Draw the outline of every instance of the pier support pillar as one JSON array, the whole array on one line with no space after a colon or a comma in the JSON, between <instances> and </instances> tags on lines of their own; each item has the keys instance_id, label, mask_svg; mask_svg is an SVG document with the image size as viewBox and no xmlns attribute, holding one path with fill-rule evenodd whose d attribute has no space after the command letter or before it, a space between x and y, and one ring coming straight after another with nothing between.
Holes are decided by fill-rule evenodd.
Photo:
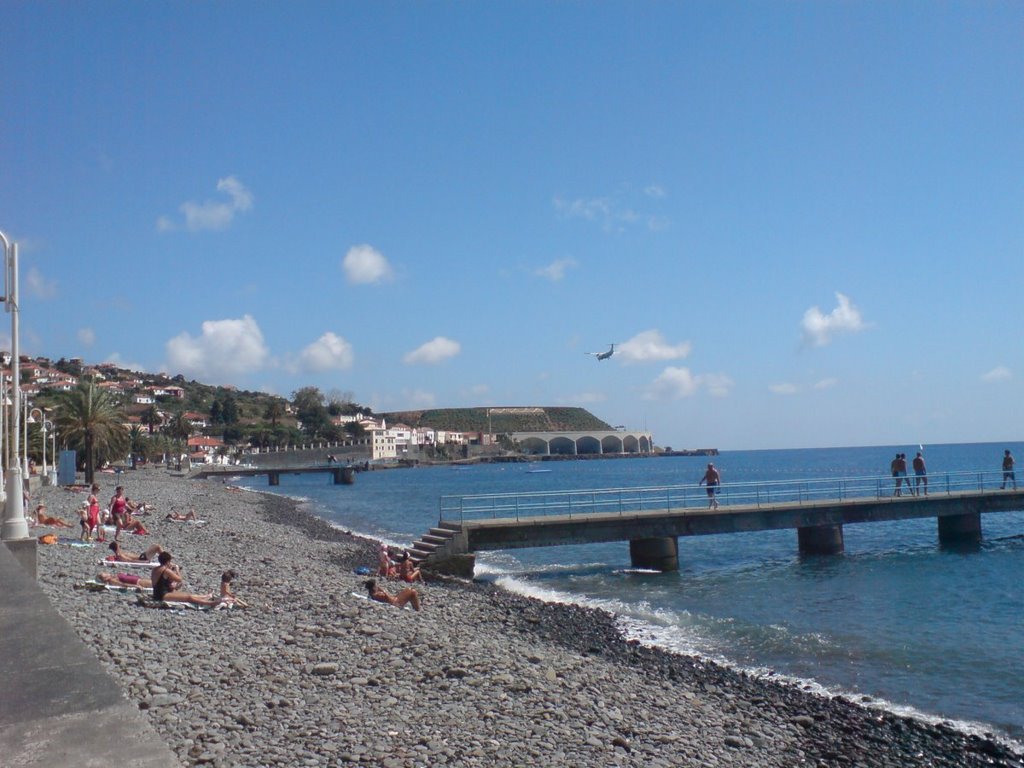
<instances>
[{"instance_id":1,"label":"pier support pillar","mask_svg":"<svg viewBox=\"0 0 1024 768\"><path fill-rule=\"evenodd\" d=\"M333 470L334 485L341 484L349 485L354 484L354 468L350 467L345 467L343 468L337 468Z\"/></svg>"},{"instance_id":2,"label":"pier support pillar","mask_svg":"<svg viewBox=\"0 0 1024 768\"><path fill-rule=\"evenodd\" d=\"M280 474L277 472L268 472L268 482L270 486L279 486L280 482Z\"/></svg>"},{"instance_id":3,"label":"pier support pillar","mask_svg":"<svg viewBox=\"0 0 1024 768\"><path fill-rule=\"evenodd\" d=\"M940 544L958 544L978 542L982 539L981 519L980 512L972 512L963 514L938 517L938 528Z\"/></svg>"},{"instance_id":4,"label":"pier support pillar","mask_svg":"<svg viewBox=\"0 0 1024 768\"><path fill-rule=\"evenodd\" d=\"M825 526L802 527L798 528L798 544L800 554L817 555L839 554L844 551L843 525L823 525Z\"/></svg>"},{"instance_id":5,"label":"pier support pillar","mask_svg":"<svg viewBox=\"0 0 1024 768\"><path fill-rule=\"evenodd\" d=\"M629 544L631 563L634 568L646 568L664 571L677 571L679 567L678 558L678 541L676 537L660 537L653 538L630 540Z\"/></svg>"}]
</instances>

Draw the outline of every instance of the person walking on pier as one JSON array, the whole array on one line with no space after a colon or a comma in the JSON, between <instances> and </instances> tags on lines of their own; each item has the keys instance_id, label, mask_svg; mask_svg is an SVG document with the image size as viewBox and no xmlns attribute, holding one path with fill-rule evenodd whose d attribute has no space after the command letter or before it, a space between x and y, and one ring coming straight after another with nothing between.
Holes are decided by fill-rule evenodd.
<instances>
[{"instance_id":1,"label":"person walking on pier","mask_svg":"<svg viewBox=\"0 0 1024 768\"><path fill-rule=\"evenodd\" d=\"M1005 489L1008 480L1012 482L1013 490L1017 489L1014 470L1014 459L1009 449L1005 449L1002 463L1003 481L1000 489Z\"/></svg>"},{"instance_id":2,"label":"person walking on pier","mask_svg":"<svg viewBox=\"0 0 1024 768\"><path fill-rule=\"evenodd\" d=\"M920 487L923 481L924 491L924 495L928 495L928 482L925 463L922 452L918 451L912 463L915 474L915 483L914 490L916 496L921 494Z\"/></svg>"},{"instance_id":3,"label":"person walking on pier","mask_svg":"<svg viewBox=\"0 0 1024 768\"><path fill-rule=\"evenodd\" d=\"M902 484L902 479L899 467L901 454L897 453L895 457L891 462L890 467L892 476L895 480L894 496L901 496L902 494L901 488Z\"/></svg>"},{"instance_id":4,"label":"person walking on pier","mask_svg":"<svg viewBox=\"0 0 1024 768\"><path fill-rule=\"evenodd\" d=\"M718 508L719 504L717 500L717 495L721 482L720 474L713 463L708 463L706 471L704 475L699 482L699 486L706 484L709 501L709 508Z\"/></svg>"}]
</instances>

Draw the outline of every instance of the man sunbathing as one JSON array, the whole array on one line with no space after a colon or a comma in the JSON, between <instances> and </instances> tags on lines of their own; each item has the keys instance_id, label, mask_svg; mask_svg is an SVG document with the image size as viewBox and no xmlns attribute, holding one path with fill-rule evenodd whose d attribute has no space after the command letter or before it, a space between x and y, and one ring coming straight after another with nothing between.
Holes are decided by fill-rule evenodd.
<instances>
[{"instance_id":1,"label":"man sunbathing","mask_svg":"<svg viewBox=\"0 0 1024 768\"><path fill-rule=\"evenodd\" d=\"M36 519L37 525L53 527L61 527L72 528L73 525L61 519L46 514L46 507L44 503L40 503L35 510L36 514Z\"/></svg>"},{"instance_id":2,"label":"man sunbathing","mask_svg":"<svg viewBox=\"0 0 1024 768\"><path fill-rule=\"evenodd\" d=\"M411 588L404 589L394 596L390 595L387 591L377 586L375 580L371 579L363 583L367 589L368 595L374 601L385 603L401 608L410 603L416 611L420 611L420 601L419 596L415 589Z\"/></svg>"},{"instance_id":3,"label":"man sunbathing","mask_svg":"<svg viewBox=\"0 0 1024 768\"><path fill-rule=\"evenodd\" d=\"M163 552L162 547L157 544L153 544L145 550L138 556L124 553L121 549L119 542L115 541L110 543L109 548L113 554L106 557L105 559L112 562L138 562L149 563L157 556Z\"/></svg>"},{"instance_id":4,"label":"man sunbathing","mask_svg":"<svg viewBox=\"0 0 1024 768\"><path fill-rule=\"evenodd\" d=\"M185 522L188 521L197 521L197 516L194 509L185 514L173 512L167 514L164 520L173 521Z\"/></svg>"}]
</instances>

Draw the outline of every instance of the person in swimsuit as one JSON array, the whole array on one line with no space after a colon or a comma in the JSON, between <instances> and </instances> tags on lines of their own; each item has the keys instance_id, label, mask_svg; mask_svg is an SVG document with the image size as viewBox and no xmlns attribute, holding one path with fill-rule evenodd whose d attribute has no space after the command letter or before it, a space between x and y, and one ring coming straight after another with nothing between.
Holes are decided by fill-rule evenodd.
<instances>
[{"instance_id":1,"label":"person in swimsuit","mask_svg":"<svg viewBox=\"0 0 1024 768\"><path fill-rule=\"evenodd\" d=\"M105 541L104 533L102 528L103 520L101 520L99 503L97 495L99 491L99 484L93 484L91 488L91 492L86 502L88 509L88 520L90 531L90 537L95 531L96 540L101 542Z\"/></svg>"},{"instance_id":2,"label":"person in swimsuit","mask_svg":"<svg viewBox=\"0 0 1024 768\"><path fill-rule=\"evenodd\" d=\"M393 596L383 589L378 587L375 580L371 579L364 582L369 598L375 601L384 603L401 608L410 603L416 611L420 611L420 601L419 596L415 589L411 588L404 589L397 594Z\"/></svg>"},{"instance_id":3,"label":"person in swimsuit","mask_svg":"<svg viewBox=\"0 0 1024 768\"><path fill-rule=\"evenodd\" d=\"M36 524L43 526L73 528L72 524L67 522L62 519L47 515L46 512L46 507L44 503L40 503L35 510L36 514Z\"/></svg>"},{"instance_id":4,"label":"person in swimsuit","mask_svg":"<svg viewBox=\"0 0 1024 768\"><path fill-rule=\"evenodd\" d=\"M717 495L721 482L720 474L712 463L708 463L706 471L704 475L700 480L699 485L707 485L707 494L709 498L709 508L718 508L719 504L717 500Z\"/></svg>"},{"instance_id":5,"label":"person in swimsuit","mask_svg":"<svg viewBox=\"0 0 1024 768\"><path fill-rule=\"evenodd\" d=\"M378 552L379 560L378 576L385 578L394 578L397 574L395 565L391 559L387 546L381 541Z\"/></svg>"},{"instance_id":6,"label":"person in swimsuit","mask_svg":"<svg viewBox=\"0 0 1024 768\"><path fill-rule=\"evenodd\" d=\"M913 460L912 464L915 474L915 494L920 495L921 491L920 487L923 481L924 495L928 495L928 481L925 463L922 452L919 451Z\"/></svg>"},{"instance_id":7,"label":"person in swimsuit","mask_svg":"<svg viewBox=\"0 0 1024 768\"><path fill-rule=\"evenodd\" d=\"M414 566L415 564L408 552L404 552L399 561L398 568L398 572L399 578L408 583L412 583L416 581L423 582L423 578L420 570Z\"/></svg>"},{"instance_id":8,"label":"person in swimsuit","mask_svg":"<svg viewBox=\"0 0 1024 768\"><path fill-rule=\"evenodd\" d=\"M118 538L126 520L127 510L127 500L124 494L124 490L122 486L117 486L115 490L115 495L110 499L109 510L112 521L115 528L115 539Z\"/></svg>"},{"instance_id":9,"label":"person in swimsuit","mask_svg":"<svg viewBox=\"0 0 1024 768\"><path fill-rule=\"evenodd\" d=\"M117 586L122 586L137 587L141 589L148 589L152 587L152 583L150 579L133 574L127 573L115 573L103 572L96 575L96 580L108 585Z\"/></svg>"},{"instance_id":10,"label":"person in swimsuit","mask_svg":"<svg viewBox=\"0 0 1024 768\"><path fill-rule=\"evenodd\" d=\"M187 521L196 521L197 517L194 509L185 514L171 512L166 515L165 520L172 521L186 522Z\"/></svg>"},{"instance_id":11,"label":"person in swimsuit","mask_svg":"<svg viewBox=\"0 0 1024 768\"><path fill-rule=\"evenodd\" d=\"M1011 481L1013 489L1016 490L1015 474L1013 470L1014 466L1014 459L1009 449L1005 449L1002 464L1003 481L1000 489L1005 489L1007 481Z\"/></svg>"},{"instance_id":12,"label":"person in swimsuit","mask_svg":"<svg viewBox=\"0 0 1024 768\"><path fill-rule=\"evenodd\" d=\"M183 583L180 573L171 564L172 557L169 551L162 551L158 556L159 565L153 568L150 578L152 585L154 600L159 601L186 602L207 607L212 607L218 604L218 599L213 594L201 595L178 591Z\"/></svg>"},{"instance_id":13,"label":"person in swimsuit","mask_svg":"<svg viewBox=\"0 0 1024 768\"><path fill-rule=\"evenodd\" d=\"M891 475L895 480L894 496L902 496L901 485L902 487L902 479L899 472L899 467L900 455L898 452L890 464Z\"/></svg>"},{"instance_id":14,"label":"person in swimsuit","mask_svg":"<svg viewBox=\"0 0 1024 768\"><path fill-rule=\"evenodd\" d=\"M110 543L109 548L113 554L105 558L109 561L114 562L140 562L149 563L156 557L163 553L162 547L157 544L152 545L137 556L123 553L121 550L119 542L114 541Z\"/></svg>"}]
</instances>

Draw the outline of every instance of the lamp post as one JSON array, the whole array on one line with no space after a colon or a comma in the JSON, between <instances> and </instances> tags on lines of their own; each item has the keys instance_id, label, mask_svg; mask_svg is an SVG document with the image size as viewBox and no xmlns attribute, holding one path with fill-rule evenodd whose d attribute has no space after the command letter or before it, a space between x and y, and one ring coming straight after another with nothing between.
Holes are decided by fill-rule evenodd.
<instances>
[{"instance_id":1,"label":"lamp post","mask_svg":"<svg viewBox=\"0 0 1024 768\"><path fill-rule=\"evenodd\" d=\"M39 413L39 421L44 423L40 425L43 431L43 474L46 475L45 442L45 415L40 408L34 407L29 410L27 399L25 400L25 409L26 413L25 417L24 436L24 470L26 479L30 477L28 454L29 450L28 425L38 423L34 415Z\"/></svg>"},{"instance_id":2,"label":"lamp post","mask_svg":"<svg viewBox=\"0 0 1024 768\"><path fill-rule=\"evenodd\" d=\"M18 455L20 388L19 314L18 297L18 244L10 241L4 233L0 231L0 242L3 246L4 253L5 283L4 308L11 316L11 370L12 396L10 462L6 478L7 488L3 523L0 527L0 536L4 540L21 540L30 538L24 511L24 501L21 469L18 465Z\"/></svg>"},{"instance_id":3,"label":"lamp post","mask_svg":"<svg viewBox=\"0 0 1024 768\"><path fill-rule=\"evenodd\" d=\"M55 479L56 473L55 431L55 428L52 421L44 418L42 426L43 458L43 463L44 483L51 485L56 485ZM48 432L51 436L51 460L52 472L48 472L46 461L46 438Z\"/></svg>"}]
</instances>

